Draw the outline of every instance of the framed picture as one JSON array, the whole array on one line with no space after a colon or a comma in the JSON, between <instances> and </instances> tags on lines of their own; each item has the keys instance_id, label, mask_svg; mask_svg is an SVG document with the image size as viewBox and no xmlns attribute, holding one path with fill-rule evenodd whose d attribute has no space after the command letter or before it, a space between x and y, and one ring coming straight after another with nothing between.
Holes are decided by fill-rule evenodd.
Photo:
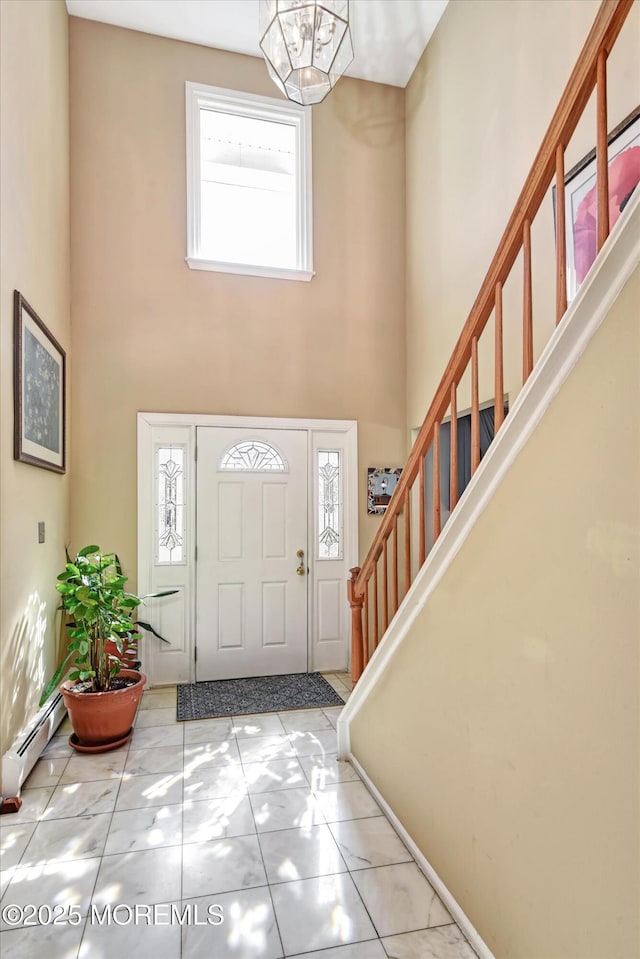
<instances>
[{"instance_id":1,"label":"framed picture","mask_svg":"<svg viewBox=\"0 0 640 959\"><path fill-rule=\"evenodd\" d=\"M596 153L595 148L565 175L566 238L567 258L567 292L568 302L572 300L595 259L597 250L597 208ZM609 191L609 207L610 229L614 227L640 180L640 105L613 130L608 139ZM554 186L553 191L554 213L556 200Z\"/></svg>"},{"instance_id":2,"label":"framed picture","mask_svg":"<svg viewBox=\"0 0 640 959\"><path fill-rule=\"evenodd\" d=\"M65 352L30 305L18 291L14 291L14 459L60 473L65 473Z\"/></svg>"},{"instance_id":3,"label":"framed picture","mask_svg":"<svg viewBox=\"0 0 640 959\"><path fill-rule=\"evenodd\" d=\"M385 512L397 483L402 472L402 468L391 468L369 467L368 472L367 497L367 513L372 514L381 514Z\"/></svg>"}]
</instances>

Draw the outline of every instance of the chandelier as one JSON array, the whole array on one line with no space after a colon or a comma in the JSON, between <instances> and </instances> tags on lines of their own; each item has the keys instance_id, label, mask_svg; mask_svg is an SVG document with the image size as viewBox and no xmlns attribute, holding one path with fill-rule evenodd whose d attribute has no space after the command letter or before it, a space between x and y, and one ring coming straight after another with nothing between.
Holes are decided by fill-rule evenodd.
<instances>
[{"instance_id":1,"label":"chandelier","mask_svg":"<svg viewBox=\"0 0 640 959\"><path fill-rule=\"evenodd\" d=\"M322 101L352 61L354 55L349 26L349 0L260 0L260 44L270 76L287 98L302 105L312 105Z\"/></svg>"}]
</instances>

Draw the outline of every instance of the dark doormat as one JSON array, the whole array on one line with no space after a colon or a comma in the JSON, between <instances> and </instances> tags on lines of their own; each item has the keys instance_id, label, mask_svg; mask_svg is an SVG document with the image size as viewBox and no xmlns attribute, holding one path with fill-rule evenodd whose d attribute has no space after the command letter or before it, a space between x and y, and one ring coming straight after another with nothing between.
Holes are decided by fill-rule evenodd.
<instances>
[{"instance_id":1,"label":"dark doormat","mask_svg":"<svg viewBox=\"0 0 640 959\"><path fill-rule=\"evenodd\" d=\"M181 684L177 688L177 721L184 721L247 714L344 705L344 701L320 673L316 672Z\"/></svg>"}]
</instances>

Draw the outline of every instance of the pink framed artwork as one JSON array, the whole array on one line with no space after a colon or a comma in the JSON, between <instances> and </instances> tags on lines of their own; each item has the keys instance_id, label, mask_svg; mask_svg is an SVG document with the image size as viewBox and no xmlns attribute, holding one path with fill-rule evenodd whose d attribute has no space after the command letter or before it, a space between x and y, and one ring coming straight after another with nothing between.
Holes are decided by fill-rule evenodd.
<instances>
[{"instance_id":1,"label":"pink framed artwork","mask_svg":"<svg viewBox=\"0 0 640 959\"><path fill-rule=\"evenodd\" d=\"M567 253L567 294L569 302L573 299L595 259L597 250L596 214L597 209L596 153L594 149L568 172L565 178L566 233ZM614 228L640 181L640 105L613 130L608 139L609 187L609 207L610 229ZM554 209L556 199L554 187Z\"/></svg>"}]
</instances>

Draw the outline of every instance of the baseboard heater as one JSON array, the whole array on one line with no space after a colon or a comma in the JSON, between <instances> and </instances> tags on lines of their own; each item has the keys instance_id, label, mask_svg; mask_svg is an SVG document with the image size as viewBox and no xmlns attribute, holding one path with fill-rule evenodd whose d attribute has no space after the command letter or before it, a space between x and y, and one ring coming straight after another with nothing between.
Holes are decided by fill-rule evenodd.
<instances>
[{"instance_id":1,"label":"baseboard heater","mask_svg":"<svg viewBox=\"0 0 640 959\"><path fill-rule=\"evenodd\" d=\"M5 798L18 796L24 782L66 713L61 694L56 691L17 738L2 758L2 796Z\"/></svg>"}]
</instances>

